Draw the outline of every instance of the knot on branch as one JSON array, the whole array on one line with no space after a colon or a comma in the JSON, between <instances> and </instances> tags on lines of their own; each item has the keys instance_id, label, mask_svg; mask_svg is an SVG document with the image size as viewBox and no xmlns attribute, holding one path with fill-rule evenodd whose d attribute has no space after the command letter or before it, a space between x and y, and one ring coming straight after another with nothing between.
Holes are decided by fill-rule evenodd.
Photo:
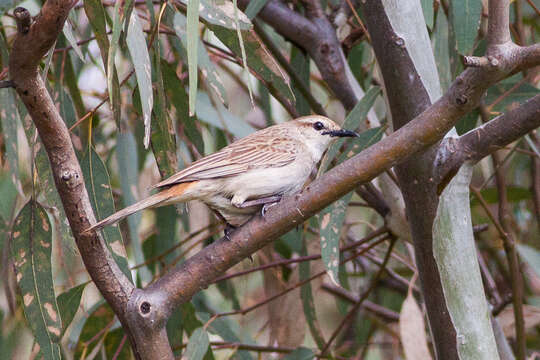
<instances>
[{"instance_id":1,"label":"knot on branch","mask_svg":"<svg viewBox=\"0 0 540 360\"><path fill-rule=\"evenodd\" d=\"M22 7L18 7L14 10L13 14L15 18L17 26L17 31L21 34L25 34L29 32L30 27L32 20L31 16L28 10Z\"/></svg>"},{"instance_id":2,"label":"knot on branch","mask_svg":"<svg viewBox=\"0 0 540 360\"><path fill-rule=\"evenodd\" d=\"M494 68L499 66L500 64L499 60L496 57L492 56L485 56L481 57L473 56L461 56L461 60L464 66L467 67L489 67L487 66Z\"/></svg>"},{"instance_id":3,"label":"knot on branch","mask_svg":"<svg viewBox=\"0 0 540 360\"><path fill-rule=\"evenodd\" d=\"M67 169L69 170L64 170L61 175L61 179L65 182L69 189L70 188L74 188L79 182L80 176L76 171Z\"/></svg>"}]
</instances>

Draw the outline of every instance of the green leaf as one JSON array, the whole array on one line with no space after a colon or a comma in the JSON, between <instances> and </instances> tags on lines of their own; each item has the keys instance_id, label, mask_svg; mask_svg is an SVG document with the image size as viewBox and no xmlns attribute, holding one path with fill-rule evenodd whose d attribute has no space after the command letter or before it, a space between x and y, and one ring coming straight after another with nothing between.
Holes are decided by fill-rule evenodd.
<instances>
[{"instance_id":1,"label":"green leaf","mask_svg":"<svg viewBox=\"0 0 540 360\"><path fill-rule=\"evenodd\" d=\"M20 186L18 170L18 149L17 126L21 123L19 114L16 103L15 90L13 89L0 89L0 127L5 143L6 158L9 164L9 168L13 185ZM8 66L7 61L9 57L7 50L7 45L4 40L3 36L0 35L0 60L3 59L4 63L0 63L0 68L3 66ZM1 12L1 4L0 6L0 14Z\"/></svg>"},{"instance_id":2,"label":"green leaf","mask_svg":"<svg viewBox=\"0 0 540 360\"><path fill-rule=\"evenodd\" d=\"M144 34L136 13L132 13L129 25L126 41L134 66L138 85L145 129L144 141L143 141L145 148L148 148L150 142L151 124L151 118L154 100L153 95L151 73L151 67L150 58Z\"/></svg>"},{"instance_id":3,"label":"green leaf","mask_svg":"<svg viewBox=\"0 0 540 360\"><path fill-rule=\"evenodd\" d=\"M109 53L109 46L110 48L106 27L106 13L100 0L84 0L84 6L85 12L96 37L102 58L104 64L108 64ZM113 79L109 81L112 83L112 92L109 93L109 101L114 120L118 127L120 127L121 104L120 101L120 88L116 68L113 68L113 74L106 74Z\"/></svg>"},{"instance_id":4,"label":"green leaf","mask_svg":"<svg viewBox=\"0 0 540 360\"><path fill-rule=\"evenodd\" d=\"M235 31L237 22L234 19L234 10L232 2L226 1L199 0L199 17L204 20L205 23L223 27ZM238 23L241 30L248 30L252 28L251 21L241 12ZM180 2L186 5L191 1L185 0L180 0Z\"/></svg>"},{"instance_id":5,"label":"green leaf","mask_svg":"<svg viewBox=\"0 0 540 360\"><path fill-rule=\"evenodd\" d=\"M198 45L199 27L199 0L190 0L187 4L187 21L186 25L187 33L187 51L188 63L189 85L189 113L191 117L195 114L195 109L198 77L197 74Z\"/></svg>"},{"instance_id":6,"label":"green leaf","mask_svg":"<svg viewBox=\"0 0 540 360\"><path fill-rule=\"evenodd\" d=\"M70 260L68 254L74 254L78 251L75 248L75 242L69 224L66 220L66 216L62 202L56 189L48 157L40 140L36 135L37 131L30 117L26 116L23 121L23 126L28 143L34 148L35 160L35 169L37 173L38 186L39 192L43 195L48 206L51 210L56 220L54 225L58 225L56 231L60 234L61 244L64 251L64 261Z\"/></svg>"},{"instance_id":7,"label":"green leaf","mask_svg":"<svg viewBox=\"0 0 540 360\"><path fill-rule=\"evenodd\" d=\"M208 331L215 334L219 335L224 341L231 342L242 342L242 339L240 339L232 328L232 322L226 319L222 318L218 318L212 321L208 327ZM252 357L248 351L242 350L236 353L236 358L242 360L251 360ZM210 319L210 314L203 312L197 312L196 315L199 320L203 323L207 323Z\"/></svg>"},{"instance_id":8,"label":"green leaf","mask_svg":"<svg viewBox=\"0 0 540 360\"><path fill-rule=\"evenodd\" d=\"M320 212L317 216L320 226L321 256L324 264L332 281L339 286L339 244L342 226L344 221L348 204L352 196L351 192L327 207ZM351 141L347 149L338 159L338 163L353 156L381 139L383 132L383 127L371 129L362 133L357 141Z\"/></svg>"},{"instance_id":9,"label":"green leaf","mask_svg":"<svg viewBox=\"0 0 540 360\"><path fill-rule=\"evenodd\" d=\"M518 202L524 200L530 199L531 195L530 191L526 188L514 185L510 185L506 187L507 197L509 202ZM481 194L485 201L489 204L493 204L498 203L499 200L497 188L492 187L481 190ZM478 200L474 196L473 200L473 204L476 204Z\"/></svg>"},{"instance_id":10,"label":"green leaf","mask_svg":"<svg viewBox=\"0 0 540 360\"><path fill-rule=\"evenodd\" d=\"M0 16L1 16L8 10L12 9L17 4L21 2L22 1L8 0L0 0Z\"/></svg>"},{"instance_id":11,"label":"green leaf","mask_svg":"<svg viewBox=\"0 0 540 360\"><path fill-rule=\"evenodd\" d=\"M421 4L423 12L425 22L428 27L428 28L432 29L434 24L433 25L434 19L434 13L433 0L421 0Z\"/></svg>"},{"instance_id":12,"label":"green leaf","mask_svg":"<svg viewBox=\"0 0 540 360\"><path fill-rule=\"evenodd\" d=\"M204 144L202 136L196 125L196 117L190 117L188 111L188 96L182 83L176 74L172 66L162 61L163 77L165 88L166 89L170 90L169 94L176 111L177 123L181 124L185 133L188 138L195 146L199 152L199 153L204 154Z\"/></svg>"},{"instance_id":13,"label":"green leaf","mask_svg":"<svg viewBox=\"0 0 540 360\"><path fill-rule=\"evenodd\" d=\"M480 116L480 113L478 109L473 109L472 111L468 113L459 120L455 125L458 135L461 135L475 128L478 121L478 117Z\"/></svg>"},{"instance_id":14,"label":"green leaf","mask_svg":"<svg viewBox=\"0 0 540 360\"><path fill-rule=\"evenodd\" d=\"M268 0L254 0L250 1L245 11L245 15L250 19L252 19L256 17L259 12L266 4Z\"/></svg>"},{"instance_id":15,"label":"green leaf","mask_svg":"<svg viewBox=\"0 0 540 360\"><path fill-rule=\"evenodd\" d=\"M310 281L301 287L300 293L304 314L312 336L319 349L323 349L326 343L316 312L314 302L313 291ZM304 261L299 263L299 280L303 281L307 279L311 276L311 266L309 261ZM302 249L299 255L304 256L308 255L306 244L307 238L304 236L301 242L302 244ZM315 223L316 219L310 219L308 223Z\"/></svg>"},{"instance_id":16,"label":"green leaf","mask_svg":"<svg viewBox=\"0 0 540 360\"><path fill-rule=\"evenodd\" d=\"M134 204L137 200L138 196L137 192L138 166L138 161L137 145L133 134L128 131L126 132L120 131L117 136L117 140L116 155L118 163L119 173L119 178L122 191L122 202L124 207ZM136 263L140 263L144 262L144 257L138 235L137 228L140 223L142 216L139 211L127 218L131 241L131 245ZM144 282L150 281L151 275L149 271L146 267L139 268L138 274Z\"/></svg>"},{"instance_id":17,"label":"green leaf","mask_svg":"<svg viewBox=\"0 0 540 360\"><path fill-rule=\"evenodd\" d=\"M439 75L441 86L443 92L447 90L452 80L450 61L449 36L448 29L448 21L444 12L440 10L437 15L437 19L435 28L432 37L435 61Z\"/></svg>"},{"instance_id":18,"label":"green leaf","mask_svg":"<svg viewBox=\"0 0 540 360\"><path fill-rule=\"evenodd\" d=\"M208 88L212 90L212 92L216 94L222 103L226 105L228 104L226 91L219 75L214 65L210 59L205 47L201 40L198 38L197 55L197 63L200 70L200 74L203 80L208 84ZM187 58L186 50L188 45L187 40L188 36L187 29L187 18L180 12L174 12L173 27L182 45L180 50L181 54L184 58Z\"/></svg>"},{"instance_id":19,"label":"green leaf","mask_svg":"<svg viewBox=\"0 0 540 360\"><path fill-rule=\"evenodd\" d=\"M107 336L110 329L113 325L115 321L115 315L107 303L101 302L97 304L89 311L78 340L75 352L74 359L82 359L92 352L95 347L102 344L100 340Z\"/></svg>"},{"instance_id":20,"label":"green leaf","mask_svg":"<svg viewBox=\"0 0 540 360\"><path fill-rule=\"evenodd\" d=\"M215 108L212 104L207 94L199 91L198 98L197 115L198 119L217 128L228 132L238 138L245 137L256 130L250 125L237 116L228 111L222 104L217 103Z\"/></svg>"},{"instance_id":21,"label":"green leaf","mask_svg":"<svg viewBox=\"0 0 540 360\"><path fill-rule=\"evenodd\" d=\"M75 52L82 62L85 62L85 59L75 37L73 33L73 31L70 21L65 21L63 31L64 35L72 47Z\"/></svg>"},{"instance_id":22,"label":"green leaf","mask_svg":"<svg viewBox=\"0 0 540 360\"><path fill-rule=\"evenodd\" d=\"M115 4L114 10L113 27L111 39L108 51L109 56L108 56L106 64L107 82L109 93L115 95L116 91L117 82L115 62L116 54L123 24L124 23L126 14L125 9L130 8L131 0L124 1L117 1Z\"/></svg>"},{"instance_id":23,"label":"green leaf","mask_svg":"<svg viewBox=\"0 0 540 360\"><path fill-rule=\"evenodd\" d=\"M455 33L456 48L459 53L463 55L471 55L480 23L482 7L482 3L481 0L452 0L451 3L450 14L453 32Z\"/></svg>"},{"instance_id":24,"label":"green leaf","mask_svg":"<svg viewBox=\"0 0 540 360\"><path fill-rule=\"evenodd\" d=\"M519 74L504 80L489 88L486 97L486 104L489 106L493 106L491 110L498 112L504 112L526 101L539 93L539 89L529 83L523 82L521 74Z\"/></svg>"},{"instance_id":25,"label":"green leaf","mask_svg":"<svg viewBox=\"0 0 540 360\"><path fill-rule=\"evenodd\" d=\"M17 196L17 192L12 182L11 176L9 174L7 170L0 170L0 199L2 199L2 205L0 208L0 216L6 221L12 218L13 214L13 208L15 200Z\"/></svg>"},{"instance_id":26,"label":"green leaf","mask_svg":"<svg viewBox=\"0 0 540 360\"><path fill-rule=\"evenodd\" d=\"M235 26L238 39L238 44L239 42L241 53L241 57L246 81L249 95L252 105L254 106L253 94L251 82L251 78L249 76L249 70L244 41L243 40L242 32L239 25L239 14L238 16L239 11L237 5L237 0L233 0L234 18Z\"/></svg>"},{"instance_id":27,"label":"green leaf","mask_svg":"<svg viewBox=\"0 0 540 360\"><path fill-rule=\"evenodd\" d=\"M126 360L131 360L134 358L132 354L130 344L126 334L122 328L118 328L109 332L106 337L104 343L104 347L106 355L105 359Z\"/></svg>"},{"instance_id":28,"label":"green leaf","mask_svg":"<svg viewBox=\"0 0 540 360\"><path fill-rule=\"evenodd\" d=\"M9 168L12 184L21 186L20 185L18 170L18 147L17 128L20 123L19 113L16 104L13 89L0 89L0 120L2 135L5 142L6 157L9 164Z\"/></svg>"},{"instance_id":29,"label":"green leaf","mask_svg":"<svg viewBox=\"0 0 540 360\"><path fill-rule=\"evenodd\" d=\"M296 71L304 84L309 84L310 70L310 59L308 55L304 52L295 46L291 46L291 65ZM305 116L311 114L311 107L298 88L298 86L293 80L293 90L296 100L295 106L300 116ZM250 2L250 6L251 4L254 2Z\"/></svg>"},{"instance_id":30,"label":"green leaf","mask_svg":"<svg viewBox=\"0 0 540 360\"><path fill-rule=\"evenodd\" d=\"M83 283L83 284L76 286L61 294L57 297L57 301L61 317L63 324L63 331L64 333L71 323L76 313L79 308L82 295L85 288L88 283Z\"/></svg>"},{"instance_id":31,"label":"green leaf","mask_svg":"<svg viewBox=\"0 0 540 360\"><path fill-rule=\"evenodd\" d=\"M12 232L12 253L17 282L21 294L25 316L37 342L40 346L42 355L46 359L61 359L60 347L58 343L61 339L62 329L62 324L54 292L51 261L52 247L52 229L46 212L39 204L32 199L22 209L16 219Z\"/></svg>"},{"instance_id":32,"label":"green leaf","mask_svg":"<svg viewBox=\"0 0 540 360\"><path fill-rule=\"evenodd\" d=\"M253 30L242 30L240 35L243 41L239 42L239 36L237 32L223 27L206 23L218 38L222 42L237 56L243 59L244 54L247 60L247 64L255 76L263 80L268 86L273 88L278 91L291 102L296 101L290 85L290 81L278 64L277 62L259 39Z\"/></svg>"},{"instance_id":33,"label":"green leaf","mask_svg":"<svg viewBox=\"0 0 540 360\"><path fill-rule=\"evenodd\" d=\"M185 357L188 360L202 360L209 347L209 340L208 333L202 327L198 327L200 328L195 329L191 335L188 342Z\"/></svg>"},{"instance_id":34,"label":"green leaf","mask_svg":"<svg viewBox=\"0 0 540 360\"><path fill-rule=\"evenodd\" d=\"M314 352L310 349L302 347L300 347L291 352L281 359L284 360L311 360L315 358L315 356Z\"/></svg>"},{"instance_id":35,"label":"green leaf","mask_svg":"<svg viewBox=\"0 0 540 360\"><path fill-rule=\"evenodd\" d=\"M516 244L519 253L522 258L526 261L536 274L540 277L540 251L530 246L523 244Z\"/></svg>"},{"instance_id":36,"label":"green leaf","mask_svg":"<svg viewBox=\"0 0 540 360\"><path fill-rule=\"evenodd\" d=\"M109 175L105 166L98 155L92 147L84 155L80 161L81 167L92 206L98 220L104 219L115 212L113 197L109 179ZM120 231L117 225L105 227L102 232L106 244L114 259L127 278L131 280L131 275L127 261L126 252Z\"/></svg>"},{"instance_id":37,"label":"green leaf","mask_svg":"<svg viewBox=\"0 0 540 360\"><path fill-rule=\"evenodd\" d=\"M171 176L178 171L178 166L175 128L171 118L167 114L167 107L160 59L159 42L155 42L153 56L153 72L154 82L156 90L154 110L155 118L152 125L152 131L151 140L152 148L161 176L166 178Z\"/></svg>"}]
</instances>

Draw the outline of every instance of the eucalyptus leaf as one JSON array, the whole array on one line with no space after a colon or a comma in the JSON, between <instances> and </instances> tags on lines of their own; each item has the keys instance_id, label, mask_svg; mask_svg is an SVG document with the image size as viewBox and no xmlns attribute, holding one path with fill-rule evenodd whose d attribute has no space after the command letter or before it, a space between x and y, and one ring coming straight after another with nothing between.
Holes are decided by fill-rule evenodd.
<instances>
[{"instance_id":1,"label":"eucalyptus leaf","mask_svg":"<svg viewBox=\"0 0 540 360\"><path fill-rule=\"evenodd\" d=\"M31 199L22 209L16 219L12 231L12 253L17 282L21 295L25 316L35 338L39 346L44 359L61 359L61 353L59 343L62 332L62 323L56 300L52 275L51 257L52 253L52 230L47 213L37 202Z\"/></svg>"}]
</instances>

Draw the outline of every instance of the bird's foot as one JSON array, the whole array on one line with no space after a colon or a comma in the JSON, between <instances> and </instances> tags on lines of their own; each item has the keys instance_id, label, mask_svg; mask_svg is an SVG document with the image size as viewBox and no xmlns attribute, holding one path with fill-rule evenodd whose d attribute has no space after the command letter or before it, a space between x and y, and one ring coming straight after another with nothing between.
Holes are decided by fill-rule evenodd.
<instances>
[{"instance_id":1,"label":"bird's foot","mask_svg":"<svg viewBox=\"0 0 540 360\"><path fill-rule=\"evenodd\" d=\"M227 241L231 241L231 235L237 227L234 226L228 223L227 224L224 230L224 236Z\"/></svg>"},{"instance_id":2,"label":"bird's foot","mask_svg":"<svg viewBox=\"0 0 540 360\"><path fill-rule=\"evenodd\" d=\"M279 201L269 203L265 203L262 208L261 211L261 216L264 217L268 209L275 205L280 201L278 200Z\"/></svg>"},{"instance_id":3,"label":"bird's foot","mask_svg":"<svg viewBox=\"0 0 540 360\"><path fill-rule=\"evenodd\" d=\"M272 196L268 197L245 201L240 204L232 204L235 206L239 208L245 208L253 206L261 205L272 204L279 202L281 200L281 196L277 195L276 196Z\"/></svg>"}]
</instances>

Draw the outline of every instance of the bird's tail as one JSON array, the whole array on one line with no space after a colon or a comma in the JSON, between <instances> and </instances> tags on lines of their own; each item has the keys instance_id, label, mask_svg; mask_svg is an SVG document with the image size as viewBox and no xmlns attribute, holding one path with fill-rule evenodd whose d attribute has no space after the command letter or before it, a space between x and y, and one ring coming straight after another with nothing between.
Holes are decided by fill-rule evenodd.
<instances>
[{"instance_id":1,"label":"bird's tail","mask_svg":"<svg viewBox=\"0 0 540 360\"><path fill-rule=\"evenodd\" d=\"M115 213L93 225L84 231L85 233L93 230L97 230L109 225L113 224L140 210L167 205L175 202L179 202L183 201L181 195L194 183L180 183L160 192L150 196Z\"/></svg>"}]
</instances>

